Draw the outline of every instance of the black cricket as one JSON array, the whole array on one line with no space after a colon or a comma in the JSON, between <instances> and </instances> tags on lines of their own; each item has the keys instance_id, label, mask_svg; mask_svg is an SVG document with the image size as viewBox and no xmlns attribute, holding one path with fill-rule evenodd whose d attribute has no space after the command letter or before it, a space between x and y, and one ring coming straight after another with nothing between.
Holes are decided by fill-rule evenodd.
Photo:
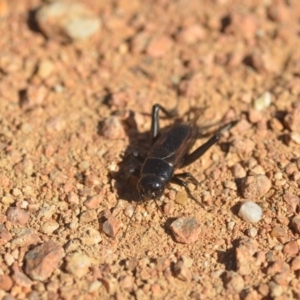
<instances>
[{"instance_id":1,"label":"black cricket","mask_svg":"<svg viewBox=\"0 0 300 300\"><path fill-rule=\"evenodd\" d=\"M197 137L198 129L195 124L195 122L174 124L163 134L161 134L159 124L159 111L161 110L167 117L174 117L174 111L170 112L160 105L155 103L152 110L152 124L151 128L152 140L152 147L145 158L139 174L139 179L137 185L137 189L140 196L140 200L157 199L161 197L168 183L172 182L184 187L188 195L199 204L202 205L192 194L184 178L196 185L200 184L194 176L187 172L174 174L175 169L181 168L191 164L200 157L217 142L220 138L221 133L225 130L229 130L236 122L228 124L220 130L205 143L189 154L189 152ZM128 173L135 173L135 170L132 170Z\"/></svg>"}]
</instances>

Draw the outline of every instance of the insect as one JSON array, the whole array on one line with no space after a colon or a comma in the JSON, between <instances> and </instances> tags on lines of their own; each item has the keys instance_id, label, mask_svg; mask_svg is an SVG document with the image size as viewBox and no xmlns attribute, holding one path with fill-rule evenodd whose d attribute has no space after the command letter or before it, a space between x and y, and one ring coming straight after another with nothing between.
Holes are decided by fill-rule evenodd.
<instances>
[{"instance_id":1,"label":"insect","mask_svg":"<svg viewBox=\"0 0 300 300\"><path fill-rule=\"evenodd\" d=\"M169 112L162 105L154 104L152 111L152 123L151 128L152 142L152 146L146 157L143 161L139 174L139 179L137 183L137 188L140 197L140 201L152 199L159 199L163 194L167 186L171 182L184 187L188 195L199 204L202 205L192 194L184 178L198 186L200 183L194 176L188 172L174 174L174 170L190 165L200 157L218 141L222 132L231 128L237 122L232 122L223 127L219 132L214 135L205 143L190 153L189 152L197 137L197 129L195 122L174 124L163 134L161 134L159 124L159 111L162 111L166 116L170 117L174 116L174 111ZM136 170L132 169L128 173L136 173ZM143 159L136 154L136 158Z\"/></svg>"}]
</instances>

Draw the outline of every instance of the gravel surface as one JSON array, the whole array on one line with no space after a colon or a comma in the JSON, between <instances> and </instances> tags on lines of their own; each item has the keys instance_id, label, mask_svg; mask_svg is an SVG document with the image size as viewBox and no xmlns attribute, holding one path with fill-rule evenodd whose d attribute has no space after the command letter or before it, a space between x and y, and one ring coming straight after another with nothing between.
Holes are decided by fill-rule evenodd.
<instances>
[{"instance_id":1,"label":"gravel surface","mask_svg":"<svg viewBox=\"0 0 300 300\"><path fill-rule=\"evenodd\" d=\"M0 292L0 299L64 299L300 299L300 201L300 38L300 6L298 0L255 1L223 0L154 0L78 1L0 0ZM168 187L159 201L147 201L137 206L136 176L127 176L140 162L134 151L144 157L150 147L151 108L157 102L170 110L176 106L183 121L198 108L202 111L197 121L201 134L194 147L201 145L220 128L232 120L237 120L237 125L222 134L220 141L202 157L180 172L190 172L201 183L198 187L188 183L191 193L203 206L188 197L184 188L174 185ZM175 121L162 117L161 128L168 126Z\"/></svg>"}]
</instances>

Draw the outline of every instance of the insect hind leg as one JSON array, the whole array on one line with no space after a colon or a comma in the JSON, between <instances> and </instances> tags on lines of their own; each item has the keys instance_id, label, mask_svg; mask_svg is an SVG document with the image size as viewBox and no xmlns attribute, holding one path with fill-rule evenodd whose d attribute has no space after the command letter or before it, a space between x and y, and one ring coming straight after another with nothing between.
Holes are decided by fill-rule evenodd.
<instances>
[{"instance_id":1,"label":"insect hind leg","mask_svg":"<svg viewBox=\"0 0 300 300\"><path fill-rule=\"evenodd\" d=\"M223 127L215 134L205 143L191 153L185 156L184 161L182 167L188 166L199 158L205 153L215 144L219 141L220 138L222 133L229 130L238 123L236 122L238 121L233 121Z\"/></svg>"},{"instance_id":2,"label":"insect hind leg","mask_svg":"<svg viewBox=\"0 0 300 300\"><path fill-rule=\"evenodd\" d=\"M164 107L159 104L154 104L152 110L152 118L151 129L152 143L154 143L157 139L159 135L160 128L159 123L159 111L161 110L167 117L171 118L177 115L177 110L176 108L170 111L166 110Z\"/></svg>"}]
</instances>

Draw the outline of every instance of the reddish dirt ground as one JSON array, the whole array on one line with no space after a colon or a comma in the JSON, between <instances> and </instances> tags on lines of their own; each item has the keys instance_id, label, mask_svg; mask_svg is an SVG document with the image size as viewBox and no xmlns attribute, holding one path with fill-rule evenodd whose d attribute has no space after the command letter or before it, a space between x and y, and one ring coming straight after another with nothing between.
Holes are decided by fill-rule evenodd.
<instances>
[{"instance_id":1,"label":"reddish dirt ground","mask_svg":"<svg viewBox=\"0 0 300 300\"><path fill-rule=\"evenodd\" d=\"M61 17L42 16L41 9L57 3L70 3L70 1L14 0L0 0L0 171L0 299L300 299L300 226L299 203L300 189L300 2L296 0L276 1L200 0L122 0L102 1L82 0L80 12L70 9ZM202 184L196 189L190 185L193 195L203 203L203 208L187 197L183 188L173 185L167 188L160 202L149 201L138 206L130 221L138 196L135 188L136 178L132 178L126 183L126 169L131 160L127 155L136 149L144 156L150 146L151 109L156 102L169 109L176 107L183 118L193 107L203 111L196 124L200 127L210 126L194 146L201 145L223 124L231 120L238 120L237 126L222 134L221 140L202 157L184 170L192 173ZM247 199L257 203L264 213L259 222L251 223L239 216L239 208ZM179 243L171 230L171 223L178 218L191 218L195 232L185 231L185 243ZM78 19L71 19L70 14L84 15L85 21L94 31L83 39L70 35L69 26L77 26ZM172 124L173 120L162 118L162 127Z\"/></svg>"}]
</instances>

